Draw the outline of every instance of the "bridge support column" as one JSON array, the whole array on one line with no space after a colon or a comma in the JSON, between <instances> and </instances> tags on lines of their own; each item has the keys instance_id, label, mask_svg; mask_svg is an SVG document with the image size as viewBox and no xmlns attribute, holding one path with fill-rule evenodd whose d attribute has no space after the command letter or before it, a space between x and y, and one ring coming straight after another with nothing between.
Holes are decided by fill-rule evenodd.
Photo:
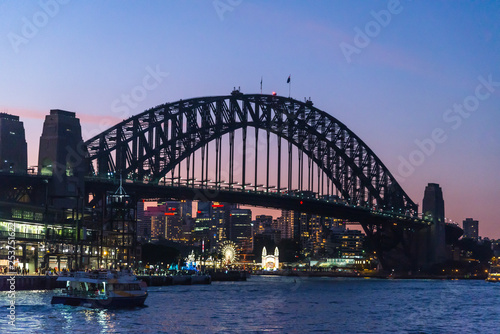
<instances>
[{"instance_id":1,"label":"bridge support column","mask_svg":"<svg viewBox=\"0 0 500 334\"><path fill-rule=\"evenodd\" d=\"M434 265L442 263L446 260L445 226L444 219L444 202L442 190L437 183L429 183L425 190L423 202L423 213L425 217L432 219L433 224L420 232L420 243L425 247L420 247L420 252L419 256L420 262L426 269L430 269Z\"/></svg>"},{"instance_id":2,"label":"bridge support column","mask_svg":"<svg viewBox=\"0 0 500 334\"><path fill-rule=\"evenodd\" d=\"M53 206L57 208L72 208L76 206L76 201L79 194L83 194L83 189L84 183L83 178L87 169L85 157L86 152L81 135L81 129L79 119L75 117L75 113L61 110L51 110L50 115L46 116L40 141L38 165L38 173L42 175L51 176L52 178L49 185L49 197L51 197Z\"/></svg>"}]
</instances>

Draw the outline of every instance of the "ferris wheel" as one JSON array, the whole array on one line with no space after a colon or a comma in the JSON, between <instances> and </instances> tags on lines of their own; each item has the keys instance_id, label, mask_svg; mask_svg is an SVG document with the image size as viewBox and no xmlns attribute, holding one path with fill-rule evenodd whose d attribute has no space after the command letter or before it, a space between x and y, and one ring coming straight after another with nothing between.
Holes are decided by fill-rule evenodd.
<instances>
[{"instance_id":1,"label":"ferris wheel","mask_svg":"<svg viewBox=\"0 0 500 334\"><path fill-rule=\"evenodd\" d=\"M239 256L239 254L237 246L234 242L230 241L225 241L219 245L219 252L222 256L223 261L225 264L229 264L237 261Z\"/></svg>"}]
</instances>

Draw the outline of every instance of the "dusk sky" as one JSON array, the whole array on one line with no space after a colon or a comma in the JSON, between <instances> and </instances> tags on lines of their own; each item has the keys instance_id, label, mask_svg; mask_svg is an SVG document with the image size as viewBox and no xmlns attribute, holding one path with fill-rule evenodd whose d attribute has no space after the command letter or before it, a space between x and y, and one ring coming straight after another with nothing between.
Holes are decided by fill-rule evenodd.
<instances>
[{"instance_id":1,"label":"dusk sky","mask_svg":"<svg viewBox=\"0 0 500 334\"><path fill-rule=\"evenodd\" d=\"M287 77L291 75L291 96L299 100L310 96L316 107L329 113L348 126L372 149L395 176L412 199L421 205L425 186L430 182L439 183L444 192L446 217L462 224L462 220L469 217L479 220L479 234L484 237L500 239L500 2L434 1L259 1L237 0L170 1L70 1L43 0L39 1L0 1L0 111L21 116L26 130L30 165L37 165L38 144L44 118L51 109L63 109L76 112L82 123L84 140L129 117L153 106L186 98L229 94L235 86L245 93L260 93L260 81L263 77L263 93L288 96ZM147 86L146 94L126 102L123 97L142 87ZM156 79L144 84L147 75Z\"/></svg>"}]
</instances>

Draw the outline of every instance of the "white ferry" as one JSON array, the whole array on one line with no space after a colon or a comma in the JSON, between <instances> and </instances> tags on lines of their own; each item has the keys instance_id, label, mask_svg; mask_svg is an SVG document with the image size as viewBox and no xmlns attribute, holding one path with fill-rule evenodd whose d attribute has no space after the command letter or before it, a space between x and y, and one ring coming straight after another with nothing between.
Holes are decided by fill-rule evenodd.
<instances>
[{"instance_id":1,"label":"white ferry","mask_svg":"<svg viewBox=\"0 0 500 334\"><path fill-rule=\"evenodd\" d=\"M490 269L488 277L487 276L486 281L491 282L500 282L500 266L491 266Z\"/></svg>"},{"instance_id":2,"label":"white ferry","mask_svg":"<svg viewBox=\"0 0 500 334\"><path fill-rule=\"evenodd\" d=\"M80 271L74 272L62 272L56 281L66 281L66 288L56 293L52 298L51 304L62 304L66 305L103 308L135 307L144 305L145 300L148 296L146 283L140 280L128 270L117 271L113 270L98 270L87 272Z\"/></svg>"}]
</instances>

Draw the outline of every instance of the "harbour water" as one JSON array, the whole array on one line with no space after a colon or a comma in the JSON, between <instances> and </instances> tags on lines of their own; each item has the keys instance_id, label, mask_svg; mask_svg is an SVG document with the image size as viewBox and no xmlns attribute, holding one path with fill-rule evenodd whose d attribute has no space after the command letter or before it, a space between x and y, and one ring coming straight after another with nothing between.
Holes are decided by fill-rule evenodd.
<instances>
[{"instance_id":1,"label":"harbour water","mask_svg":"<svg viewBox=\"0 0 500 334\"><path fill-rule=\"evenodd\" d=\"M210 285L152 287L145 307L128 310L114 310L92 309L49 304L53 291L16 291L16 316L15 327L9 326L7 320L9 300L6 292L0 293L0 333L224 333L247 332L290 333L323 332L332 333L500 333L500 284L469 280L398 280L351 278L318 278L263 276L254 276L246 282L215 282Z\"/></svg>"}]
</instances>

